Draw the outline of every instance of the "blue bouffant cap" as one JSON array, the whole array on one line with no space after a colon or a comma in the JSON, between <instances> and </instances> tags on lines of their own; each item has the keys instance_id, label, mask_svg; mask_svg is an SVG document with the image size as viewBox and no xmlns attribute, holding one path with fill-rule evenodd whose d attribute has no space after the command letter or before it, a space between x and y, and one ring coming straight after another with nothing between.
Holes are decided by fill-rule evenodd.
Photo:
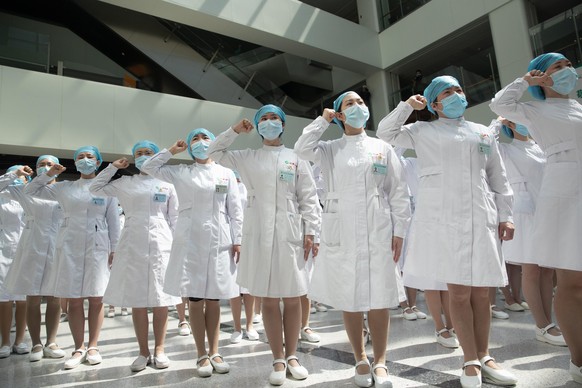
<instances>
[{"instance_id":1,"label":"blue bouffant cap","mask_svg":"<svg viewBox=\"0 0 582 388\"><path fill-rule=\"evenodd\" d=\"M102 162L102 158L100 153L97 147L93 146L84 146L79 148L75 151L73 159L76 161L79 154L85 152L92 153L96 158L99 162Z\"/></svg>"},{"instance_id":2,"label":"blue bouffant cap","mask_svg":"<svg viewBox=\"0 0 582 388\"><path fill-rule=\"evenodd\" d=\"M533 59L530 63L527 71L538 70L544 72L554 63L560 60L567 59L564 55L557 53L547 53L539 56ZM545 94L540 86L529 86L528 89L529 93L535 98L541 100L545 100Z\"/></svg>"},{"instance_id":3,"label":"blue bouffant cap","mask_svg":"<svg viewBox=\"0 0 582 388\"><path fill-rule=\"evenodd\" d=\"M343 93L333 102L333 108L335 112L340 112L341 106L344 99L349 93L356 93L352 91L347 91ZM343 123L341 121L334 117L333 121L343 129L344 129Z\"/></svg>"},{"instance_id":4,"label":"blue bouffant cap","mask_svg":"<svg viewBox=\"0 0 582 388\"><path fill-rule=\"evenodd\" d=\"M269 105L265 105L259 109L256 113L254 117L254 124L256 129L258 126L259 121L262 116L268 113L274 113L279 116L282 122L285 123L286 119L286 115L285 114L281 108L277 106L272 104L267 104Z\"/></svg>"},{"instance_id":5,"label":"blue bouffant cap","mask_svg":"<svg viewBox=\"0 0 582 388\"><path fill-rule=\"evenodd\" d=\"M192 154L190 146L192 141L194 137L201 133L206 135L207 136L212 140L210 141L214 141L216 137L213 133L204 128L198 128L193 130L188 134L186 142L187 142L188 148L188 152L193 159L194 159L194 155Z\"/></svg>"},{"instance_id":6,"label":"blue bouffant cap","mask_svg":"<svg viewBox=\"0 0 582 388\"><path fill-rule=\"evenodd\" d=\"M434 78L424 91L423 94L427 101L427 108L431 113L435 114L435 112L431 106L432 103L435 102L439 94L445 90L451 87L461 87L458 81L455 77L445 75Z\"/></svg>"},{"instance_id":7,"label":"blue bouffant cap","mask_svg":"<svg viewBox=\"0 0 582 388\"><path fill-rule=\"evenodd\" d=\"M154 153L158 153L159 151L159 147L154 143L148 140L143 140L138 142L133 146L132 151L132 155L135 155L136 150L142 148L146 148L151 149Z\"/></svg>"},{"instance_id":8,"label":"blue bouffant cap","mask_svg":"<svg viewBox=\"0 0 582 388\"><path fill-rule=\"evenodd\" d=\"M9 173L17 170L24 166L22 165L13 165L7 169L6 173ZM26 176L27 181L29 181L30 182L32 178L30 176Z\"/></svg>"},{"instance_id":9,"label":"blue bouffant cap","mask_svg":"<svg viewBox=\"0 0 582 388\"><path fill-rule=\"evenodd\" d=\"M50 155L46 154L48 155L43 155L39 156L36 162L36 166L43 160L47 159L51 161L55 164L60 164L60 162L58 158L52 155Z\"/></svg>"}]
</instances>

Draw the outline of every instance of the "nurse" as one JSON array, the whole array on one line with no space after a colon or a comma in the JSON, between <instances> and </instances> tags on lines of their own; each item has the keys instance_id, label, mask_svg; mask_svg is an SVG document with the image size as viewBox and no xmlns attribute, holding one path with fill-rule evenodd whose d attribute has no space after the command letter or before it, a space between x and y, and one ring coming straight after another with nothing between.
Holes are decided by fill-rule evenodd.
<instances>
[{"instance_id":1,"label":"nurse","mask_svg":"<svg viewBox=\"0 0 582 388\"><path fill-rule=\"evenodd\" d=\"M116 198L93 196L88 190L102 161L101 155L95 146L85 146L76 150L73 157L80 179L73 181L65 181L49 184L56 176L61 174L67 169L59 164L55 164L46 172L33 179L25 188L25 194L36 196L45 199L58 201L64 213L64 217L57 236L53 276L54 296L68 299L68 320L75 347L72 356L65 362L64 369L73 369L85 361L92 365L100 364L102 359L97 346L104 315L102 297L105 291L109 277L109 269L119 237L119 218ZM88 348L85 347L84 335L85 325L85 315L83 303L86 298L89 302L88 320L89 332Z\"/></svg>"},{"instance_id":2,"label":"nurse","mask_svg":"<svg viewBox=\"0 0 582 388\"><path fill-rule=\"evenodd\" d=\"M248 204L245 210L242 251L238 271L237 282L255 297L261 297L262 303L263 322L274 359L269 381L273 385L282 385L286 379L286 371L290 372L295 379L302 380L308 377L308 372L299 362L295 354L301 325L301 309L300 296L307 294L308 281L305 263L313 245L313 237L319 226L320 211L310 165L281 143L286 117L282 109L274 105L265 105L255 113L254 122L263 143L262 149L226 150L241 133L249 133L254 127L246 118L224 132L211 144L208 154L220 164L238 171L248 190ZM279 302L282 297L284 308L281 314Z\"/></svg>"},{"instance_id":3,"label":"nurse","mask_svg":"<svg viewBox=\"0 0 582 388\"><path fill-rule=\"evenodd\" d=\"M8 198L0 198L0 317L0 333L2 340L0 351L0 358L9 357L12 352L19 354L28 354L30 350L29 345L23 341L26 328L26 298L25 294L16 295L10 294L6 291L5 286L7 275L15 257L18 245L24 225L24 211L20 204L9 195ZM30 180L29 174L33 171L26 165L27 173L20 173L22 166L16 165L9 168L3 177L10 178L8 183L20 187ZM12 321L14 303L16 303L15 317L16 321L16 333L14 347L10 343L10 332Z\"/></svg>"},{"instance_id":4,"label":"nurse","mask_svg":"<svg viewBox=\"0 0 582 388\"><path fill-rule=\"evenodd\" d=\"M25 225L16 254L5 283L6 289L12 294L21 294L26 295L26 319L29 333L33 345L30 354L30 362L40 361L43 357L50 358L61 358L65 357L65 352L56 345L56 338L60 320L60 298L54 296L54 284L50 282L54 265L54 256L56 237L63 215L62 209L56 201L39 199L23 193L24 186L19 185L6 187L8 193L21 204L25 213ZM46 173L53 165L60 163L57 157L50 155L41 155L36 162L36 176ZM44 296L46 303L45 321L46 331L46 344L42 346L41 335L41 300ZM5 175L8 181L15 179L18 174L25 176L33 172L29 167L24 166L13 172ZM0 190L4 189L3 178L0 176ZM53 184L57 181L53 179L49 184Z\"/></svg>"},{"instance_id":5,"label":"nurse","mask_svg":"<svg viewBox=\"0 0 582 388\"><path fill-rule=\"evenodd\" d=\"M142 164L142 170L152 176L174 185L179 199L179 214L163 290L171 295L189 297L189 315L198 356L197 365L197 372L200 377L211 377L213 370L219 373L228 373L230 368L218 351L220 323L220 299L230 299L239 294L238 287L235 282L236 266L240 252L243 216L238 185L233 172L215 163L208 157L207 150L211 141L215 139L214 134L203 128L190 131L186 142L180 139L169 148L157 153ZM166 166L171 157L186 150L195 162L191 165L182 164L174 166ZM207 350L205 341L207 337L209 346Z\"/></svg>"},{"instance_id":6,"label":"nurse","mask_svg":"<svg viewBox=\"0 0 582 388\"><path fill-rule=\"evenodd\" d=\"M360 387L368 387L374 384L378 387L391 387L385 360L389 325L389 307L399 304L395 264L399 259L410 215L408 193L402 174L402 167L392 147L377 139L368 137L364 129L369 116L369 110L360 96L356 92L349 91L340 95L334 102L333 109L324 109L323 114L304 129L294 147L298 155L320 166L324 188L322 197L323 209L319 251L309 291L309 298L342 310L345 328L355 356L355 384ZM371 368L366 354L363 333L363 313L367 313L369 327L373 337L374 364ZM332 141L319 141L333 119L343 131L343 137Z\"/></svg>"},{"instance_id":7,"label":"nurse","mask_svg":"<svg viewBox=\"0 0 582 388\"><path fill-rule=\"evenodd\" d=\"M514 192L514 203L513 210L516 229L513 241L504 242L502 247L505 260L519 269L523 292L536 323L535 332L537 340L559 346L567 346L559 328L552 321L552 311L554 268L539 267L527 252L528 248L532 243L532 231L534 224L534 215L539 196L546 159L545 155L537 143L530 138L527 127L500 117L494 124L495 132L500 130L512 141L508 143L500 143L499 148L507 169L507 173Z\"/></svg>"},{"instance_id":8,"label":"nurse","mask_svg":"<svg viewBox=\"0 0 582 388\"><path fill-rule=\"evenodd\" d=\"M134 328L139 346L139 355L129 368L136 373L144 369L152 362L157 369L167 368L170 362L164 351L168 311L168 307L181 302L180 298L170 296L163 291L164 282L172 241L172 236L178 215L178 207L177 196L173 185L152 177L141 170L143 163L160 150L158 146L150 141L140 141L133 146L132 153L136 166L141 173L131 176L125 176L116 180L111 180L118 170L129 168L129 161L125 158L118 159L98 174L89 187L92 195L114 197L118 199L125 213L125 221L111 270L110 278L103 299L111 305L131 307ZM154 353L152 357L148 343L148 308L153 309Z\"/></svg>"},{"instance_id":9,"label":"nurse","mask_svg":"<svg viewBox=\"0 0 582 388\"><path fill-rule=\"evenodd\" d=\"M488 292L488 287L503 287L507 281L502 265L499 240L510 240L513 236L511 209L512 193L498 149L497 143L487 127L464 120L463 116L467 103L463 90L456 79L450 76L435 77L424 92L424 96L415 95L402 103L380 122L377 135L390 144L416 150L420 170L420 181L414 217L408 238L408 258L403 272L446 283L449 291L451 316L465 357L461 382L462 387L481 387L481 379L501 385L514 385L518 380L510 373L502 369L489 354L489 336L491 316ZM414 110L421 110L426 107L439 118L434 121L403 125Z\"/></svg>"},{"instance_id":10,"label":"nurse","mask_svg":"<svg viewBox=\"0 0 582 388\"><path fill-rule=\"evenodd\" d=\"M535 58L529 63L528 72L497 93L489 106L493 111L507 119L526 126L546 155L547 160L537 202L531 241L525 256L541 267L556 268L557 288L554 305L557 319L571 356L570 373L575 381L582 384L582 336L579 331L582 317L582 222L582 105L568 95L575 89L578 76L571 63L566 57L558 53L546 53ZM536 100L529 102L519 101L527 89Z\"/></svg>"}]
</instances>

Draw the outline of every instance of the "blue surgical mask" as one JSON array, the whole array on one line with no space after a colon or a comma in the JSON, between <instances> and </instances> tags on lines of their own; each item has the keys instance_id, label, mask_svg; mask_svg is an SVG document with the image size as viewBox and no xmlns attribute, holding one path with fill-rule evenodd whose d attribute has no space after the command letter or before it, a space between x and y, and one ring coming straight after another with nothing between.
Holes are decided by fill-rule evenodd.
<instances>
[{"instance_id":1,"label":"blue surgical mask","mask_svg":"<svg viewBox=\"0 0 582 388\"><path fill-rule=\"evenodd\" d=\"M137 169L141 171L141 168L144 162L152 157L148 155L143 155L136 158L135 159L135 165Z\"/></svg>"},{"instance_id":2,"label":"blue surgical mask","mask_svg":"<svg viewBox=\"0 0 582 388\"><path fill-rule=\"evenodd\" d=\"M49 168L45 166L40 166L42 167L37 168L37 176L39 176L45 174L49 169Z\"/></svg>"},{"instance_id":3,"label":"blue surgical mask","mask_svg":"<svg viewBox=\"0 0 582 388\"><path fill-rule=\"evenodd\" d=\"M344 112L343 112L346 118L345 123L354 128L363 128L369 118L369 110L367 106L358 104L356 104L346 109Z\"/></svg>"},{"instance_id":4,"label":"blue surgical mask","mask_svg":"<svg viewBox=\"0 0 582 388\"><path fill-rule=\"evenodd\" d=\"M283 131L282 121L278 120L266 120L259 122L258 127L258 131L261 136L265 139L270 140L274 140L278 138Z\"/></svg>"},{"instance_id":5,"label":"blue surgical mask","mask_svg":"<svg viewBox=\"0 0 582 388\"><path fill-rule=\"evenodd\" d=\"M20 179L19 178L15 179L12 183L12 186L20 186L24 185L24 182Z\"/></svg>"},{"instance_id":6,"label":"blue surgical mask","mask_svg":"<svg viewBox=\"0 0 582 388\"><path fill-rule=\"evenodd\" d=\"M208 159L207 151L210 145L210 141L206 140L200 140L192 144L190 148L192 156L195 158L202 160Z\"/></svg>"},{"instance_id":7,"label":"blue surgical mask","mask_svg":"<svg viewBox=\"0 0 582 388\"><path fill-rule=\"evenodd\" d=\"M78 172L85 175L89 175L93 173L97 170L97 167L96 160L92 159L85 158L78 160L75 163L76 168Z\"/></svg>"},{"instance_id":8,"label":"blue surgical mask","mask_svg":"<svg viewBox=\"0 0 582 388\"><path fill-rule=\"evenodd\" d=\"M527 127L521 124L517 124L516 122L516 125L515 132L523 136L528 136L529 134Z\"/></svg>"},{"instance_id":9,"label":"blue surgical mask","mask_svg":"<svg viewBox=\"0 0 582 388\"><path fill-rule=\"evenodd\" d=\"M566 67L550 75L553 81L552 89L559 94L563 95L567 95L574 90L578 77L576 71L571 67Z\"/></svg>"},{"instance_id":10,"label":"blue surgical mask","mask_svg":"<svg viewBox=\"0 0 582 388\"><path fill-rule=\"evenodd\" d=\"M448 118L455 119L461 117L464 113L468 104L466 100L465 96L458 93L453 93L453 94L445 98L440 101L442 105L442 111Z\"/></svg>"}]
</instances>

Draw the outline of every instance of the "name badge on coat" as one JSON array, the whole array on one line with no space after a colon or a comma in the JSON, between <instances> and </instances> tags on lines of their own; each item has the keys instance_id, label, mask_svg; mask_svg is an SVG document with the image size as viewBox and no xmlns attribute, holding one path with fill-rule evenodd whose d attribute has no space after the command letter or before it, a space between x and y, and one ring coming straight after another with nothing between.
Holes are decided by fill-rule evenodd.
<instances>
[{"instance_id":1,"label":"name badge on coat","mask_svg":"<svg viewBox=\"0 0 582 388\"><path fill-rule=\"evenodd\" d=\"M162 193L155 193L153 198L154 202L163 203L165 203L167 200L167 195Z\"/></svg>"},{"instance_id":2,"label":"name badge on coat","mask_svg":"<svg viewBox=\"0 0 582 388\"><path fill-rule=\"evenodd\" d=\"M215 187L215 192L218 193L223 194L227 193L228 186L223 184L216 184Z\"/></svg>"},{"instance_id":3,"label":"name badge on coat","mask_svg":"<svg viewBox=\"0 0 582 388\"><path fill-rule=\"evenodd\" d=\"M373 174L384 175L388 174L387 173L387 165L385 164L377 163L373 163L372 170Z\"/></svg>"},{"instance_id":4,"label":"name badge on coat","mask_svg":"<svg viewBox=\"0 0 582 388\"><path fill-rule=\"evenodd\" d=\"M491 151L491 146L487 144L483 143L480 143L478 147L479 151L479 153L485 154L486 155L490 155Z\"/></svg>"},{"instance_id":5,"label":"name badge on coat","mask_svg":"<svg viewBox=\"0 0 582 388\"><path fill-rule=\"evenodd\" d=\"M104 206L105 204L105 198L95 197L92 198L92 203L95 205L100 206Z\"/></svg>"},{"instance_id":6,"label":"name badge on coat","mask_svg":"<svg viewBox=\"0 0 582 388\"><path fill-rule=\"evenodd\" d=\"M295 173L292 171L279 170L279 179L285 182L293 182L295 177Z\"/></svg>"}]
</instances>

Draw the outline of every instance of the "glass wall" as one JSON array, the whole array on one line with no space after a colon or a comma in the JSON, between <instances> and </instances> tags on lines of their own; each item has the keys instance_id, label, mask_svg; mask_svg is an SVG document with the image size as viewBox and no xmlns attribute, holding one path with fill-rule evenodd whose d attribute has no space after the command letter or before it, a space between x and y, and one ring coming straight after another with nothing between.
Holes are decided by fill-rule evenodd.
<instances>
[{"instance_id":1,"label":"glass wall","mask_svg":"<svg viewBox=\"0 0 582 388\"><path fill-rule=\"evenodd\" d=\"M582 33L582 4L581 4L535 26L530 29L530 34L535 57L546 52L560 52L570 59L575 67L582 66L582 43L581 39Z\"/></svg>"},{"instance_id":2,"label":"glass wall","mask_svg":"<svg viewBox=\"0 0 582 388\"><path fill-rule=\"evenodd\" d=\"M379 5L380 29L384 30L425 4L431 0L379 0Z\"/></svg>"},{"instance_id":3,"label":"glass wall","mask_svg":"<svg viewBox=\"0 0 582 388\"><path fill-rule=\"evenodd\" d=\"M442 75L450 75L458 79L466 94L470 106L479 104L490 100L501 87L498 75L497 65L489 21L486 17L461 30L456 32L431 45L429 49L422 52L415 53L402 63L389 70L391 74L391 80L393 92L390 99L391 110L401 101L404 101L414 94L421 94L433 78ZM420 119L430 119L430 115Z\"/></svg>"}]
</instances>

